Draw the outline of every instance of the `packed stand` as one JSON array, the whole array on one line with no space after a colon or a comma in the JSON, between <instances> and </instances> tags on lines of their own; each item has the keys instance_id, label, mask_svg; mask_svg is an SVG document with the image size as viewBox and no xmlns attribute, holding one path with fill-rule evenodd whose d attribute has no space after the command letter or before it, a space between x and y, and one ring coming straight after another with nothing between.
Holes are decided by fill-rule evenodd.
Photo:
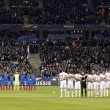
<instances>
[{"instance_id":1,"label":"packed stand","mask_svg":"<svg viewBox=\"0 0 110 110\"><path fill-rule=\"evenodd\" d=\"M2 8L0 10L0 24L23 24L24 22L23 13L21 11L9 10Z\"/></svg>"},{"instance_id":2,"label":"packed stand","mask_svg":"<svg viewBox=\"0 0 110 110\"><path fill-rule=\"evenodd\" d=\"M43 9L30 10L29 15L29 23L44 24L69 24L73 23L80 24L98 24L104 21L105 21L108 16L108 12L107 11L106 16L103 16L103 14L104 14L102 9L96 7L101 4L96 3L92 5L95 6L91 8L93 8L92 10L88 4L88 1L86 0L68 0L70 1L66 0L44 0L43 3Z\"/></svg>"},{"instance_id":3,"label":"packed stand","mask_svg":"<svg viewBox=\"0 0 110 110\"><path fill-rule=\"evenodd\" d=\"M0 0L0 7L3 7L5 3L4 4L4 0Z\"/></svg>"},{"instance_id":4,"label":"packed stand","mask_svg":"<svg viewBox=\"0 0 110 110\"><path fill-rule=\"evenodd\" d=\"M1 64L0 66L2 70L7 70L7 67L9 71L11 70L15 70L17 67L20 71L22 68L32 69L32 68L28 59L28 56L27 45L18 45L14 44L13 40L9 37L11 34L7 32L2 32L0 33L1 39L2 43L1 41L0 51L1 49L0 58L0 62L1 60L0 64ZM18 34L16 33L15 33L16 35L15 36Z\"/></svg>"},{"instance_id":5,"label":"packed stand","mask_svg":"<svg viewBox=\"0 0 110 110\"><path fill-rule=\"evenodd\" d=\"M33 8L38 6L38 2L35 0L9 0L9 4L11 8L11 9L18 10L22 11L25 15L27 15L29 11L33 9Z\"/></svg>"},{"instance_id":6,"label":"packed stand","mask_svg":"<svg viewBox=\"0 0 110 110\"><path fill-rule=\"evenodd\" d=\"M9 4L9 10L5 9L3 9L4 5L4 0L1 0L0 3L0 7L3 7L1 8L0 9L0 23L9 24L23 24L24 22L24 17L27 17L30 24L99 24L104 22L105 23L109 24L110 22L110 18L109 14L110 10L108 6L109 6L110 3L109 0L104 1L100 0L95 0L91 3L90 3L86 0L65 0L44 0L42 1L42 5L43 6L39 7L39 1L35 0L8 0Z\"/></svg>"},{"instance_id":7,"label":"packed stand","mask_svg":"<svg viewBox=\"0 0 110 110\"><path fill-rule=\"evenodd\" d=\"M85 69L87 73L88 71L89 73L93 72L97 72L110 67L110 38L108 35L107 39L104 39L104 36L100 37L102 35L96 35L93 37L89 38L83 35L73 35L72 37L68 37L64 39L54 39L54 36L53 39L48 39L40 44L40 55L41 63L40 68L41 72L41 76L51 77L52 76L56 76L59 74L60 70L64 69L67 71L74 68L74 72L77 73L79 69L80 70ZM59 36L60 38L60 35Z\"/></svg>"},{"instance_id":8,"label":"packed stand","mask_svg":"<svg viewBox=\"0 0 110 110\"><path fill-rule=\"evenodd\" d=\"M0 52L1 50L0 57L0 91L5 91L6 89L7 93L9 91L32 91L34 89L36 92L36 73L34 69L32 67L30 63L28 57L29 59L29 46L26 44L17 44L13 41L17 38L19 38L20 34L21 33L25 33L28 31L19 32L1 31L0 34Z\"/></svg>"}]
</instances>

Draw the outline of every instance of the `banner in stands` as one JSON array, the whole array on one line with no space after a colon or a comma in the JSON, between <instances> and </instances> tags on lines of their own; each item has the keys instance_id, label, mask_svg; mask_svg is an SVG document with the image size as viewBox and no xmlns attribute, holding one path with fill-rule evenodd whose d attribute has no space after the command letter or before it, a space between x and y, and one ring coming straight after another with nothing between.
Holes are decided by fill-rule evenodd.
<instances>
[{"instance_id":1,"label":"banner in stands","mask_svg":"<svg viewBox=\"0 0 110 110\"><path fill-rule=\"evenodd\" d=\"M97 29L100 30L98 29L103 30L104 30L108 29L106 30L110 29L110 26L109 25L97 24L86 24L82 25L74 24L64 24L66 25L58 24L52 25L48 24L44 25L44 24L35 25L31 24L32 25L28 25L24 24L26 25L18 24L10 24L12 25L8 24L1 24L0 26L0 30L13 29L28 29L32 30L33 29L84 29L97 30Z\"/></svg>"},{"instance_id":2,"label":"banner in stands","mask_svg":"<svg viewBox=\"0 0 110 110\"><path fill-rule=\"evenodd\" d=\"M20 24L10 24L12 25L8 24L1 24L0 26L0 30L5 30L9 29L7 30L12 29L19 29L23 26Z\"/></svg>"},{"instance_id":3,"label":"banner in stands","mask_svg":"<svg viewBox=\"0 0 110 110\"><path fill-rule=\"evenodd\" d=\"M58 86L58 80L42 80L40 77L38 80L37 78L36 85L39 86Z\"/></svg>"},{"instance_id":4,"label":"banner in stands","mask_svg":"<svg viewBox=\"0 0 110 110\"><path fill-rule=\"evenodd\" d=\"M101 30L106 29L110 29L110 27L103 25L96 24L94 25L90 24L80 25L76 24L64 25L56 25L58 24L54 25L46 25L40 24L42 25L35 25L31 27L34 29L38 28L43 29L93 29L91 30L96 29L103 29Z\"/></svg>"}]
</instances>

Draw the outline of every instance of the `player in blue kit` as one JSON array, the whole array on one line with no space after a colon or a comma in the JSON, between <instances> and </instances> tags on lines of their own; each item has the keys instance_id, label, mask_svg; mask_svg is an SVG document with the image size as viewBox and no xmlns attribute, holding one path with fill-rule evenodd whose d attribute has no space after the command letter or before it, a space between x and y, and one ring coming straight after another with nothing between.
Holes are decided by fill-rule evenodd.
<instances>
[{"instance_id":1,"label":"player in blue kit","mask_svg":"<svg viewBox=\"0 0 110 110\"><path fill-rule=\"evenodd\" d=\"M35 92L36 90L36 76L34 72L33 70L30 76L31 76L31 92L33 89L33 87Z\"/></svg>"},{"instance_id":2,"label":"player in blue kit","mask_svg":"<svg viewBox=\"0 0 110 110\"><path fill-rule=\"evenodd\" d=\"M7 71L5 73L4 71L3 78L3 90L4 92L4 88L7 92L9 89L9 83L8 85L9 79L9 75Z\"/></svg>"},{"instance_id":3,"label":"player in blue kit","mask_svg":"<svg viewBox=\"0 0 110 110\"><path fill-rule=\"evenodd\" d=\"M31 73L27 72L26 79L26 91L30 91L30 87L31 85L30 82L31 84L31 79L30 74Z\"/></svg>"},{"instance_id":4,"label":"player in blue kit","mask_svg":"<svg viewBox=\"0 0 110 110\"><path fill-rule=\"evenodd\" d=\"M12 71L9 76L9 91L11 87L12 91L14 91L14 77Z\"/></svg>"},{"instance_id":5,"label":"player in blue kit","mask_svg":"<svg viewBox=\"0 0 110 110\"><path fill-rule=\"evenodd\" d=\"M25 85L26 77L26 73L22 71L21 70L20 79L20 90L21 92L23 87L25 92L26 89Z\"/></svg>"},{"instance_id":6,"label":"player in blue kit","mask_svg":"<svg viewBox=\"0 0 110 110\"><path fill-rule=\"evenodd\" d=\"M0 91L2 91L2 80L3 82L2 74L0 74Z\"/></svg>"}]
</instances>

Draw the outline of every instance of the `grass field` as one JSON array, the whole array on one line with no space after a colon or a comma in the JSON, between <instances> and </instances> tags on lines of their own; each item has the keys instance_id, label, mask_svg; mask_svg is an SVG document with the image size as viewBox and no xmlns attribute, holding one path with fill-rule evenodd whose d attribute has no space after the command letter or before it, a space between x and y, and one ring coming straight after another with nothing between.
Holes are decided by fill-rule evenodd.
<instances>
[{"instance_id":1,"label":"grass field","mask_svg":"<svg viewBox=\"0 0 110 110\"><path fill-rule=\"evenodd\" d=\"M36 92L32 91L34 92L0 92L0 110L110 110L110 97L106 98L60 98L59 95L60 97L59 87L37 87L37 91ZM53 91L56 91L56 94L53 94ZM109 93L110 95L110 92Z\"/></svg>"}]
</instances>

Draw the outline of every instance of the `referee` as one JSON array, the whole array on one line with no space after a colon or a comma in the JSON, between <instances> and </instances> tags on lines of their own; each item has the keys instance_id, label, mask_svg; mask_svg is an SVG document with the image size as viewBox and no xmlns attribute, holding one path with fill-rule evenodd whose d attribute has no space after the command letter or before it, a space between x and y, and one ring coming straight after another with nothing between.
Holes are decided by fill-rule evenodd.
<instances>
[{"instance_id":1,"label":"referee","mask_svg":"<svg viewBox=\"0 0 110 110\"><path fill-rule=\"evenodd\" d=\"M87 76L83 70L81 73L82 77L81 78L81 95L83 98L83 91L85 91L85 98L87 94L87 85L86 84Z\"/></svg>"}]
</instances>

